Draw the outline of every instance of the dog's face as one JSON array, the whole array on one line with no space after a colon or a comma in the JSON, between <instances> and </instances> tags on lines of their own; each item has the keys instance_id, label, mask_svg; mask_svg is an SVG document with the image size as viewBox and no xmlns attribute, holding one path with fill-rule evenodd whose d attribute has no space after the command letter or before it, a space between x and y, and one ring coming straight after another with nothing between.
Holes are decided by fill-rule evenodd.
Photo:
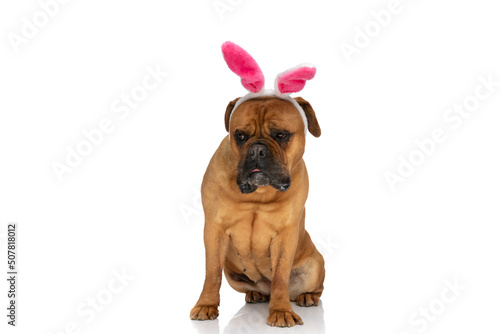
<instances>
[{"instance_id":1,"label":"dog's face","mask_svg":"<svg viewBox=\"0 0 500 334\"><path fill-rule=\"evenodd\" d=\"M291 102L272 97L265 97L246 101L238 106L238 111L230 118L231 112L238 99L230 102L227 108L225 120L227 130L231 129L230 137L231 149L238 161L237 183L242 193L253 193L257 188L270 185L280 191L287 191L292 181L289 173L301 159L304 152L305 142L304 122L299 112ZM321 133L314 111L308 102L301 98L295 98L305 112L308 123L308 129L314 136L319 137ZM232 124L229 128L229 118Z\"/></svg>"}]
</instances>

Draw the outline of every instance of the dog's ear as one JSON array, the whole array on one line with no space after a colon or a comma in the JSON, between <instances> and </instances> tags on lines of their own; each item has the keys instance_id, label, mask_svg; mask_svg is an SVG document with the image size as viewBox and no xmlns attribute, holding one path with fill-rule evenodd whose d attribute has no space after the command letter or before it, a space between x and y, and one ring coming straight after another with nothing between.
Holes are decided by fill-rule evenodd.
<instances>
[{"instance_id":1,"label":"dog's ear","mask_svg":"<svg viewBox=\"0 0 500 334\"><path fill-rule=\"evenodd\" d=\"M318 122L314 111L310 103L301 97L297 97L295 98L294 98L304 111L306 116L308 125L308 129L311 134L316 137L319 137L321 134L321 129Z\"/></svg>"},{"instance_id":2,"label":"dog's ear","mask_svg":"<svg viewBox=\"0 0 500 334\"><path fill-rule=\"evenodd\" d=\"M229 131L229 124L231 112L232 112L236 103L240 98L239 96L238 98L237 98L230 102L229 103L226 109L225 116L225 125L226 131L230 132Z\"/></svg>"}]
</instances>

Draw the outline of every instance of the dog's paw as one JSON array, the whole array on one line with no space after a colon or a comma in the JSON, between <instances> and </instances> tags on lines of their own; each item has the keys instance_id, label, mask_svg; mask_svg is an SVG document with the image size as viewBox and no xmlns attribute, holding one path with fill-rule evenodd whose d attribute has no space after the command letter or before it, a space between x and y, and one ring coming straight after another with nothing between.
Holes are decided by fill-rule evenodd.
<instances>
[{"instance_id":1,"label":"dog's paw","mask_svg":"<svg viewBox=\"0 0 500 334\"><path fill-rule=\"evenodd\" d=\"M217 306L213 305L200 306L196 305L191 311L190 314L190 318L193 320L213 320L217 318L219 314Z\"/></svg>"},{"instance_id":2,"label":"dog's paw","mask_svg":"<svg viewBox=\"0 0 500 334\"><path fill-rule=\"evenodd\" d=\"M268 325L272 326L281 327L292 327L296 325L303 325L302 319L292 310L288 311L272 311L268 317L267 320Z\"/></svg>"},{"instance_id":3,"label":"dog's paw","mask_svg":"<svg viewBox=\"0 0 500 334\"><path fill-rule=\"evenodd\" d=\"M306 293L299 295L296 299L296 305L303 307L318 306L320 298L320 294L316 293Z\"/></svg>"},{"instance_id":4,"label":"dog's paw","mask_svg":"<svg viewBox=\"0 0 500 334\"><path fill-rule=\"evenodd\" d=\"M265 302L269 300L269 295L261 294L260 292L254 291L248 291L247 293L246 291L245 301L248 303L260 303Z\"/></svg>"}]
</instances>

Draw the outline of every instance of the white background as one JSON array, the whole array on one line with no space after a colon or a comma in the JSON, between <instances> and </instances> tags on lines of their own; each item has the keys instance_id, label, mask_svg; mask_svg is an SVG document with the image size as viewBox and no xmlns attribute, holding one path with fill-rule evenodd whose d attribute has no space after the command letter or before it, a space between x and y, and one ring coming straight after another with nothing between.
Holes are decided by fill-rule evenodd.
<instances>
[{"instance_id":1,"label":"white background","mask_svg":"<svg viewBox=\"0 0 500 334\"><path fill-rule=\"evenodd\" d=\"M264 324L268 305L245 305L244 296L230 289L224 280L219 320L199 322L189 320L189 312L199 296L204 278L203 221L198 195L202 177L211 156L226 133L223 120L227 102L245 93L236 76L225 66L219 46L229 39L248 50L264 70L269 89L276 74L305 61L317 65L317 75L300 94L313 105L324 134L319 138L307 137L306 161L311 183L306 227L326 259L327 273L321 307L306 309L294 307L305 323L288 332L369 333L491 333L499 331L500 289L499 196L500 86L455 129L442 119L447 109L474 95L480 76L500 81L499 7L491 0L458 1L400 0L400 11L348 61L340 49L342 41L353 45L357 32L375 19L369 12L386 9L390 1L232 1L231 10L218 15L211 0L197 1L69 1L16 52L8 36L22 33L25 16L29 21L42 9L36 0L4 1L0 6L2 41L0 45L0 230L2 272L6 272L5 235L7 222L19 222L19 264L18 327L6 326L7 281L0 283L1 333L183 333L243 333L280 331ZM85 138L81 131L94 129L108 117L116 126L82 162L59 181L51 164L66 160L67 146L74 148ZM407 158L417 149L415 141L430 138L434 128L442 128L448 137L392 192L383 174L397 171L400 156ZM123 121L112 109L113 102L142 83L148 66L170 73ZM452 303L439 302L447 280L466 287ZM125 270L133 278L118 293L109 292L108 283L118 287L112 272ZM90 311L87 301L95 297L106 303L93 319L76 311L79 307ZM430 306L439 314L416 325L408 320Z\"/></svg>"}]
</instances>

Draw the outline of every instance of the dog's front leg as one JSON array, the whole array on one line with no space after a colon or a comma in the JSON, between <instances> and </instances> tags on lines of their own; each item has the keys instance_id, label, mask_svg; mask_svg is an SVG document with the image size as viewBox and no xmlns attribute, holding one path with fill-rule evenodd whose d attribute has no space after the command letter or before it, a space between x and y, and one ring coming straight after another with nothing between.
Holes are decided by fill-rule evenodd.
<instances>
[{"instance_id":1,"label":"dog's front leg","mask_svg":"<svg viewBox=\"0 0 500 334\"><path fill-rule=\"evenodd\" d=\"M218 306L220 302L220 296L219 292L222 279L222 270L225 259L229 241L229 236L222 231L214 224L206 223L204 233L204 237L206 260L206 274L203 288L199 300L190 312L191 319L196 320L215 320L218 316Z\"/></svg>"},{"instance_id":2,"label":"dog's front leg","mask_svg":"<svg viewBox=\"0 0 500 334\"><path fill-rule=\"evenodd\" d=\"M291 327L297 324L303 325L302 319L292 309L289 296L289 287L290 275L298 240L298 233L297 226L290 226L282 231L272 240L270 248L271 253L272 271L271 294L269 308L269 315L267 321L270 326Z\"/></svg>"}]
</instances>

